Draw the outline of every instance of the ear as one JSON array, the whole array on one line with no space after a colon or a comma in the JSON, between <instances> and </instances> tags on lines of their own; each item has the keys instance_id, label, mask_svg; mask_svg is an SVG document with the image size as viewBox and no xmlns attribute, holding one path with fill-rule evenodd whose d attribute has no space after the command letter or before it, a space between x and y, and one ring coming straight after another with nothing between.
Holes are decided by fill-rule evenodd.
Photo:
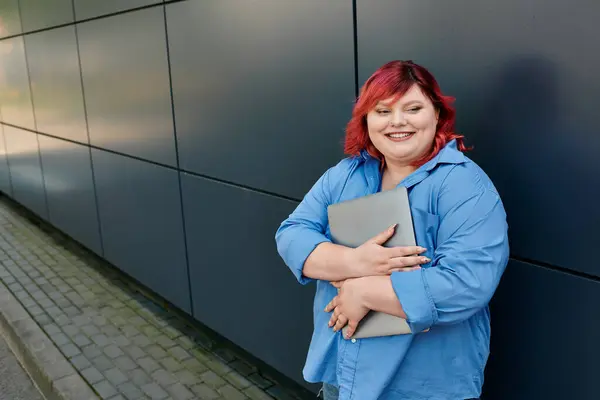
<instances>
[{"instance_id":1,"label":"ear","mask_svg":"<svg viewBox=\"0 0 600 400\"><path fill-rule=\"evenodd\" d=\"M439 108L436 108L435 115L436 113L436 122L439 122L439 118L440 110Z\"/></svg>"}]
</instances>

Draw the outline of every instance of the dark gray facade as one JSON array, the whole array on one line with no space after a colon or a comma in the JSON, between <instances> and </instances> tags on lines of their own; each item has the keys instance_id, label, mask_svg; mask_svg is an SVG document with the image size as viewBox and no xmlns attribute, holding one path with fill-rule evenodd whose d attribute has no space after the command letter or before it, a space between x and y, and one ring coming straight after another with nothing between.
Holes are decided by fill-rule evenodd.
<instances>
[{"instance_id":1,"label":"dark gray facade","mask_svg":"<svg viewBox=\"0 0 600 400\"><path fill-rule=\"evenodd\" d=\"M600 154L600 137L596 133L596 105L600 100L598 47L600 3L591 0L482 2L478 1L309 0L299 1L265 0L174 1L142 0L0 0L0 190L200 321L299 383L310 336L313 288L298 285L276 253L273 233L321 173L342 157L342 140L357 88L378 66L391 59L411 59L431 69L447 94L457 97L458 129L475 148L471 155L489 174L501 192L510 220L512 259L492 304L492 353L486 373L485 399L597 398L594 375L600 361L600 325L594 318L600 306L600 266L591 255L598 239L600 180L594 157Z\"/></svg>"}]
</instances>

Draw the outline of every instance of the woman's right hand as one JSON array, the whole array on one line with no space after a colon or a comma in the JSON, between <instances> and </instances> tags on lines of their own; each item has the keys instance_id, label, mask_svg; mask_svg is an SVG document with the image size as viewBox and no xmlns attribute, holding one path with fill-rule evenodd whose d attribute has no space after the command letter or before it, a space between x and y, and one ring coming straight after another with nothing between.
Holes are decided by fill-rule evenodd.
<instances>
[{"instance_id":1,"label":"woman's right hand","mask_svg":"<svg viewBox=\"0 0 600 400\"><path fill-rule=\"evenodd\" d=\"M356 270L356 274L360 276L383 275L389 275L393 272L414 270L420 268L420 265L428 263L430 259L419 255L427 250L419 246L393 247L387 248L382 245L389 240L394 233L396 225L394 225L380 233L360 246L351 250L351 258L352 268Z\"/></svg>"}]
</instances>

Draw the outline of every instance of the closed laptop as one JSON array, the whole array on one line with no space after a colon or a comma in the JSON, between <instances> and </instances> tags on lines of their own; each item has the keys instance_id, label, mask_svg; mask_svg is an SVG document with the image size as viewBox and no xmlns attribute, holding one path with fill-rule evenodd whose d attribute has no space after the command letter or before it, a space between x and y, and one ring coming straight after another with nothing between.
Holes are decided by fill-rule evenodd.
<instances>
[{"instance_id":1,"label":"closed laptop","mask_svg":"<svg viewBox=\"0 0 600 400\"><path fill-rule=\"evenodd\" d=\"M415 246L416 242L407 189L400 186L395 189L384 191L331 205L328 208L328 215L331 238L334 243L349 247L356 248L394 224L397 224L394 235L384 244L385 247L408 246ZM384 313L371 311L359 324L353 338L362 338L403 334L410 334L411 330L405 319ZM347 326L342 331L346 335Z\"/></svg>"}]
</instances>

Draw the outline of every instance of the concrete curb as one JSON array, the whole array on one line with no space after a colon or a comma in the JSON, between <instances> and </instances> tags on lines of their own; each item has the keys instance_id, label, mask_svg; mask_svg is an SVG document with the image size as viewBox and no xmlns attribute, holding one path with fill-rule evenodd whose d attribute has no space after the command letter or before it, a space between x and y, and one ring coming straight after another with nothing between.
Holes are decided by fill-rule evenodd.
<instances>
[{"instance_id":1,"label":"concrete curb","mask_svg":"<svg viewBox=\"0 0 600 400\"><path fill-rule=\"evenodd\" d=\"M94 400L100 399L33 319L8 289L0 279L0 332L4 337L11 349L44 397L48 400Z\"/></svg>"}]
</instances>

